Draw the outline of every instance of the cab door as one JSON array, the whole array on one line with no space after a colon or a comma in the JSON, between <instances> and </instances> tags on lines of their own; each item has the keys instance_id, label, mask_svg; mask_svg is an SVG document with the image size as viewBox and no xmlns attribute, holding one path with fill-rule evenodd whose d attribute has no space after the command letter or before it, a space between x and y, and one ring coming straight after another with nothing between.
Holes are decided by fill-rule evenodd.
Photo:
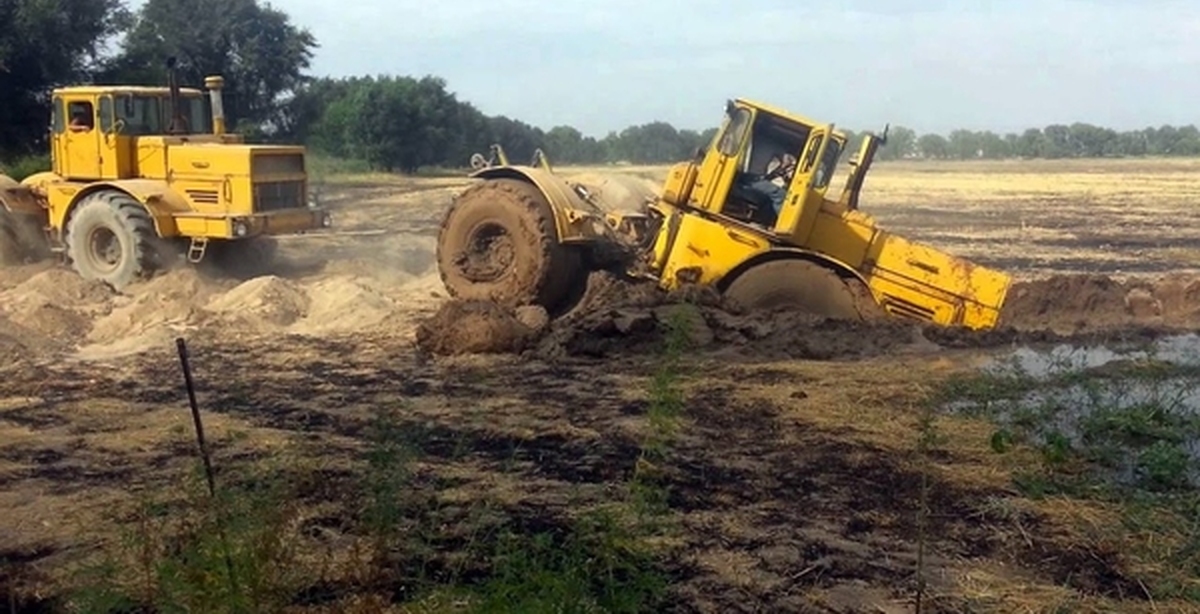
<instances>
[{"instance_id":1,"label":"cab door","mask_svg":"<svg viewBox=\"0 0 1200 614\"><path fill-rule=\"evenodd\" d=\"M841 150L831 137L835 125L829 124L811 130L804 150L788 188L788 193L774 227L775 234L791 237L794 244L803 245L810 235L824 200L824 196L834 165L829 163L829 155L834 155L833 162Z\"/></svg>"},{"instance_id":2,"label":"cab door","mask_svg":"<svg viewBox=\"0 0 1200 614\"><path fill-rule=\"evenodd\" d=\"M63 132L66 164L66 177L74 179L97 179L101 177L101 131L98 125L96 108L90 99L68 99L66 101L66 111L67 129Z\"/></svg>"},{"instance_id":3,"label":"cab door","mask_svg":"<svg viewBox=\"0 0 1200 614\"><path fill-rule=\"evenodd\" d=\"M693 207L717 213L722 210L739 168L742 153L746 146L755 118L755 113L753 109L737 106L730 102L727 107L727 119L715 147L709 149L700 165L688 204Z\"/></svg>"}]
</instances>

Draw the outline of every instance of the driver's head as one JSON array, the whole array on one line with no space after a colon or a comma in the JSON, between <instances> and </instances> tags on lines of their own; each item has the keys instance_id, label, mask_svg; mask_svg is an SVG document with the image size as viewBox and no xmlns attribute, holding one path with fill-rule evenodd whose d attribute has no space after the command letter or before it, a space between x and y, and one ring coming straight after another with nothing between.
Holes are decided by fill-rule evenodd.
<instances>
[{"instance_id":1,"label":"driver's head","mask_svg":"<svg viewBox=\"0 0 1200 614\"><path fill-rule=\"evenodd\" d=\"M796 169L797 157L789 153L782 154L780 165L782 174L781 177L785 182L790 180Z\"/></svg>"}]
</instances>

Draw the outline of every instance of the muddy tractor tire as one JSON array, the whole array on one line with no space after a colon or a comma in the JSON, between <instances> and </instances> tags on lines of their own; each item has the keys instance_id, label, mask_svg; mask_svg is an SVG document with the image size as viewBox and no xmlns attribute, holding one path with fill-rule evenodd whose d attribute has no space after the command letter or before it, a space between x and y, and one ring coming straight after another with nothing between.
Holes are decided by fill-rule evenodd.
<instances>
[{"instance_id":1,"label":"muddy tractor tire","mask_svg":"<svg viewBox=\"0 0 1200 614\"><path fill-rule=\"evenodd\" d=\"M75 270L85 279L100 280L119 290L139 279L148 278L162 266L162 248L152 218L141 204L124 193L111 190L105 190L88 195L77 207L68 221L66 237L67 254Z\"/></svg>"},{"instance_id":2,"label":"muddy tractor tire","mask_svg":"<svg viewBox=\"0 0 1200 614\"><path fill-rule=\"evenodd\" d=\"M246 239L213 241L209 242L205 259L220 273L242 279L247 279L269 274L272 270L278 250L278 240L271 236L260 236Z\"/></svg>"},{"instance_id":3,"label":"muddy tractor tire","mask_svg":"<svg viewBox=\"0 0 1200 614\"><path fill-rule=\"evenodd\" d=\"M562 313L586 281L580 252L558 242L553 215L545 197L533 184L511 179L486 180L468 189L451 205L440 229L437 247L437 261L442 281L453 297L466 300L488 300L510 307L540 305L553 315Z\"/></svg>"},{"instance_id":4,"label":"muddy tractor tire","mask_svg":"<svg viewBox=\"0 0 1200 614\"><path fill-rule=\"evenodd\" d=\"M857 280L845 280L829 269L808 261L787 259L769 261L753 266L734 279L725 290L724 297L735 306L747 311L763 311L781 309L790 309L832 319L862 321L875 319L878 313L878 306L866 288Z\"/></svg>"}]
</instances>

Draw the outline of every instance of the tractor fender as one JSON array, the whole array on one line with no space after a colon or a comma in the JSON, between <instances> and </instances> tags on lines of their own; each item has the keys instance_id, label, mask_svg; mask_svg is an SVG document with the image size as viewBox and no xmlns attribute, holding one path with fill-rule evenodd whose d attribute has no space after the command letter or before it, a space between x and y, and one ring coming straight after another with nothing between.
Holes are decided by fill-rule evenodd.
<instances>
[{"instance_id":1,"label":"tractor fender","mask_svg":"<svg viewBox=\"0 0 1200 614\"><path fill-rule=\"evenodd\" d=\"M536 167L511 165L490 167L470 173L469 177L483 180L504 179L512 179L526 182L535 186L547 201L555 223L555 230L558 241L564 243L578 242L598 239L605 235L603 213L580 196L566 180L544 169Z\"/></svg>"},{"instance_id":2,"label":"tractor fender","mask_svg":"<svg viewBox=\"0 0 1200 614\"><path fill-rule=\"evenodd\" d=\"M738 276L759 264L776 260L789 259L804 260L826 268L844 279L850 278L859 280L878 304L879 298L871 287L868 281L858 270L839 260L818 252L792 247L775 247L767 251L756 254L740 263L719 279L716 284L718 290L723 293Z\"/></svg>"},{"instance_id":3,"label":"tractor fender","mask_svg":"<svg viewBox=\"0 0 1200 614\"><path fill-rule=\"evenodd\" d=\"M153 220L156 231L160 237L172 237L179 233L174 219L177 214L191 211L186 201L170 188L169 184L165 181L149 179L130 179L91 183L79 191L73 198L59 222L63 228L80 202L93 193L104 190L115 190L126 194L143 205Z\"/></svg>"}]
</instances>

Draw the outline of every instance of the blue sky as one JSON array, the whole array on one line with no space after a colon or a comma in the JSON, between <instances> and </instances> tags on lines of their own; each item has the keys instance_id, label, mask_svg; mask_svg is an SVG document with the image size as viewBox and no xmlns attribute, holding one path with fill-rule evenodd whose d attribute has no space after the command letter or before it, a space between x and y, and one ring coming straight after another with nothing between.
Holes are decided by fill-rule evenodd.
<instances>
[{"instance_id":1,"label":"blue sky","mask_svg":"<svg viewBox=\"0 0 1200 614\"><path fill-rule=\"evenodd\" d=\"M727 97L755 98L851 129L880 128L886 122L939 133L958 127L1011 131L1058 122L1087 121L1118 128L1200 122L1200 0L848 0L817 3L792 0L444 0L347 0L271 0L316 35L319 45L312 69L317 75L434 73L447 79L450 89L488 114L507 114L546 128L567 123L593 135L657 119L700 130L716 122Z\"/></svg>"}]
</instances>

